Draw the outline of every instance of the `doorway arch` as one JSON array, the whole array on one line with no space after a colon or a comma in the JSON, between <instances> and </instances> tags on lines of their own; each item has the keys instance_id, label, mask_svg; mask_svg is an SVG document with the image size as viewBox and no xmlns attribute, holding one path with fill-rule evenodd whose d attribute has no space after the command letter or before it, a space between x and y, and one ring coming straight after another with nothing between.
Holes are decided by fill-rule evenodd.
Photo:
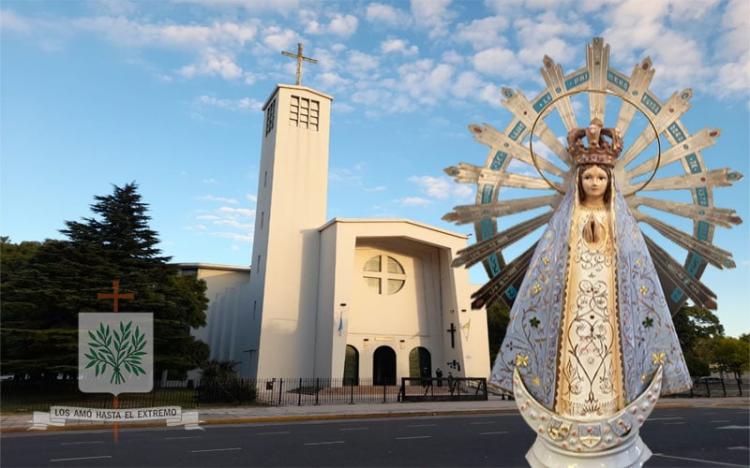
<instances>
[{"instance_id":1,"label":"doorway arch","mask_svg":"<svg viewBox=\"0 0 750 468\"><path fill-rule=\"evenodd\" d=\"M388 346L380 346L375 351L373 357L373 385L396 385L396 354L394 350Z\"/></svg>"},{"instance_id":2,"label":"doorway arch","mask_svg":"<svg viewBox=\"0 0 750 468\"><path fill-rule=\"evenodd\" d=\"M343 385L359 385L359 352L353 345L347 345L345 357L343 381Z\"/></svg>"},{"instance_id":3,"label":"doorway arch","mask_svg":"<svg viewBox=\"0 0 750 468\"><path fill-rule=\"evenodd\" d=\"M423 347L415 347L410 351L409 358L409 377L414 378L429 378L432 376L431 357L430 351Z\"/></svg>"}]
</instances>

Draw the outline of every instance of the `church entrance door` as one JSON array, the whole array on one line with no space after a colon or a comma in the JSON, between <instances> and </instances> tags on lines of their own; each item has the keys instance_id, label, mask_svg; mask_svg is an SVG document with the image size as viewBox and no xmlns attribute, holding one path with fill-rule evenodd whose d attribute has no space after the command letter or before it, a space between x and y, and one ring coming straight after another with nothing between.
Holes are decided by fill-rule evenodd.
<instances>
[{"instance_id":1,"label":"church entrance door","mask_svg":"<svg viewBox=\"0 0 750 468\"><path fill-rule=\"evenodd\" d=\"M414 378L430 378L432 374L431 363L431 356L429 351L423 347L415 347L410 351L409 358L409 377Z\"/></svg>"},{"instance_id":2,"label":"church entrance door","mask_svg":"<svg viewBox=\"0 0 750 468\"><path fill-rule=\"evenodd\" d=\"M347 345L346 348L343 383L345 385L359 385L359 354L356 348L351 345Z\"/></svg>"},{"instance_id":3,"label":"church entrance door","mask_svg":"<svg viewBox=\"0 0 750 468\"><path fill-rule=\"evenodd\" d=\"M396 385L396 354L394 350L387 346L381 346L375 350L373 360L373 385Z\"/></svg>"}]
</instances>

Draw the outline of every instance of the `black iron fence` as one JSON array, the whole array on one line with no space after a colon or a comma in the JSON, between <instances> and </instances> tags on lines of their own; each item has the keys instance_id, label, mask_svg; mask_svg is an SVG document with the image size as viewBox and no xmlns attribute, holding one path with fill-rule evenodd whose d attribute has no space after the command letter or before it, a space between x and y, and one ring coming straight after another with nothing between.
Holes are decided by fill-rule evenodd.
<instances>
[{"instance_id":1,"label":"black iron fence","mask_svg":"<svg viewBox=\"0 0 750 468\"><path fill-rule=\"evenodd\" d=\"M371 379L291 378L253 379L235 379L229 382L193 387L186 382L155 382L153 390L148 393L131 393L119 395L119 407L128 408L163 406L180 406L186 409L213 406L261 405L266 406L291 406L378 403L391 403L401 401L441 401L484 400L488 398L487 381L482 378L402 378L401 384L375 382ZM61 405L100 408L112 408L114 398L109 394L90 394L79 392L77 380L30 381L26 380L8 380L0 382L0 412L15 412L47 411L52 405ZM675 397L721 397L748 396L750 392L750 380L709 379L696 382L692 390Z\"/></svg>"},{"instance_id":2,"label":"black iron fence","mask_svg":"<svg viewBox=\"0 0 750 468\"><path fill-rule=\"evenodd\" d=\"M405 402L420 401L482 401L488 399L487 382L485 378L451 378L402 378L400 393L400 400Z\"/></svg>"}]
</instances>

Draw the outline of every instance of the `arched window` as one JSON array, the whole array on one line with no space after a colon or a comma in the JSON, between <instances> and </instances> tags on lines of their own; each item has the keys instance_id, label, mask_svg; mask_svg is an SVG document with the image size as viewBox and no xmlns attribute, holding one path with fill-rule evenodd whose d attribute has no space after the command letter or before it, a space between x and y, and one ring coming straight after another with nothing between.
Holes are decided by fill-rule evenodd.
<instances>
[{"instance_id":1,"label":"arched window","mask_svg":"<svg viewBox=\"0 0 750 468\"><path fill-rule=\"evenodd\" d=\"M406 276L403 266L393 257L384 255L376 255L368 260L365 264L363 276L369 288L377 294L386 294L390 295L398 293L402 289L405 284Z\"/></svg>"},{"instance_id":2,"label":"arched window","mask_svg":"<svg viewBox=\"0 0 750 468\"><path fill-rule=\"evenodd\" d=\"M353 345L347 345L345 357L343 381L343 385L358 385L359 381L359 352Z\"/></svg>"}]
</instances>

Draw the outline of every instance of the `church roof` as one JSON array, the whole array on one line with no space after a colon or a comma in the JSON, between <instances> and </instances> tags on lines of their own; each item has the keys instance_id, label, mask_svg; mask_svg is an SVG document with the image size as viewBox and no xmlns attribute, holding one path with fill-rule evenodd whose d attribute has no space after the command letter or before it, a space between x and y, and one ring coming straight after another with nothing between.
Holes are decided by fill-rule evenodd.
<instances>
[{"instance_id":1,"label":"church roof","mask_svg":"<svg viewBox=\"0 0 750 468\"><path fill-rule=\"evenodd\" d=\"M205 263L174 263L173 265L177 266L179 269L184 270L198 269L209 270L233 271L240 272L251 272L251 266L244 266L228 265Z\"/></svg>"},{"instance_id":2,"label":"church roof","mask_svg":"<svg viewBox=\"0 0 750 468\"><path fill-rule=\"evenodd\" d=\"M468 239L468 235L454 232L426 224L411 220L402 218L385 218L381 219L377 218L334 218L317 229L321 232L337 223L357 224L380 223L398 223L409 224L421 228L434 231L461 239Z\"/></svg>"}]
</instances>

